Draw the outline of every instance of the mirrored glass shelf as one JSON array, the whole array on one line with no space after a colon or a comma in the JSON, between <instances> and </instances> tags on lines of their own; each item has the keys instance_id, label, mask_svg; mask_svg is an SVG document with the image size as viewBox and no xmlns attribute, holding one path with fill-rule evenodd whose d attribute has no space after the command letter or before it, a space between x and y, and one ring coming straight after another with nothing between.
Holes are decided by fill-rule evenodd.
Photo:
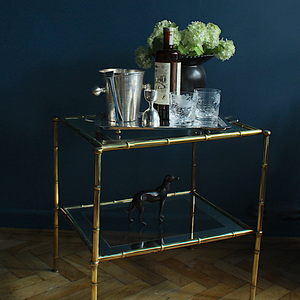
<instances>
[{"instance_id":1,"label":"mirrored glass shelf","mask_svg":"<svg viewBox=\"0 0 300 300\"><path fill-rule=\"evenodd\" d=\"M156 126L158 127L150 126L143 126L141 118L138 118L138 120L131 122L119 122L121 123L114 122L110 122L104 115L100 113L95 115L85 115L85 121L92 123L97 127L108 130L168 130L184 130L193 129L214 131L221 130L225 130L231 127L231 123L227 122L226 118L219 116L218 121L218 125L215 127L209 128L211 127L203 128L198 127L192 125L188 127L184 126L176 126L172 127L168 126Z\"/></svg>"},{"instance_id":2,"label":"mirrored glass shelf","mask_svg":"<svg viewBox=\"0 0 300 300\"><path fill-rule=\"evenodd\" d=\"M100 257L110 259L115 255L124 257L128 253L153 249L167 248L173 246L203 243L207 241L226 239L241 235L253 234L253 230L248 226L214 205L199 195L196 197L195 216L193 235L191 237L191 208L192 194L178 195L174 194L167 198L163 214L165 215L164 222L159 222L158 217L159 203L146 203L144 212L142 216L147 225L143 226L139 221L137 217L138 214L136 210L132 213L133 223L128 222L128 215L125 211L128 207L129 203L118 202L115 204L101 206L100 213ZM93 205L60 208L78 233L89 249L92 250L93 216Z\"/></svg>"}]
</instances>

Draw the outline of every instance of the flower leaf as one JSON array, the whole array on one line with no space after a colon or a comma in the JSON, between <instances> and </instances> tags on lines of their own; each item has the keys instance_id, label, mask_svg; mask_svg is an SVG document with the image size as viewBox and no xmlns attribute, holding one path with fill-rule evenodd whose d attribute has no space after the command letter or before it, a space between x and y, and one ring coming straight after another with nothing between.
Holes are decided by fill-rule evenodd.
<instances>
[{"instance_id":1,"label":"flower leaf","mask_svg":"<svg viewBox=\"0 0 300 300\"><path fill-rule=\"evenodd\" d=\"M163 49L163 37L156 37L153 42L153 46L152 51L154 56L156 52L156 51L162 49Z\"/></svg>"}]
</instances>

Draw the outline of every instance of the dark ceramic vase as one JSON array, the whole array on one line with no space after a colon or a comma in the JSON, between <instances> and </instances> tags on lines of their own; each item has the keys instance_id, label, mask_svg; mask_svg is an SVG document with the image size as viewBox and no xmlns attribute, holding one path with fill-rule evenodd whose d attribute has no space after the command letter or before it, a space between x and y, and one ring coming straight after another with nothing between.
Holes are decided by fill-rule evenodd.
<instances>
[{"instance_id":1,"label":"dark ceramic vase","mask_svg":"<svg viewBox=\"0 0 300 300\"><path fill-rule=\"evenodd\" d=\"M211 59L215 55L204 55L206 56L190 57L182 56L181 77L181 91L192 91L196 88L204 88L206 85L206 74L204 69L202 65L204 63Z\"/></svg>"}]
</instances>

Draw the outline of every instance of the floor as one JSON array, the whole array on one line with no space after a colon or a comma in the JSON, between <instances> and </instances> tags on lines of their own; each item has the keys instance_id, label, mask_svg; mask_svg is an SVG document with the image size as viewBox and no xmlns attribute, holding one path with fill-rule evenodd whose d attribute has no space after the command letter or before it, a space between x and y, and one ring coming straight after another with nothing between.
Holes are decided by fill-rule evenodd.
<instances>
[{"instance_id":1,"label":"floor","mask_svg":"<svg viewBox=\"0 0 300 300\"><path fill-rule=\"evenodd\" d=\"M99 286L98 291L99 299L177 299L227 299L249 299L249 283L251 275L254 243L254 236L248 236L196 246L192 249L188 248L175 249L158 253L100 263L98 275ZM51 230L33 230L0 228L0 299L25 299L30 300L39 299L68 299L72 300L85 299L90 299L90 253L73 231L61 231L60 236L60 269L58 273L52 271L52 242L53 238ZM256 299L287 300L300 298L300 238L279 238L263 237L259 273L258 287Z\"/></svg>"}]
</instances>

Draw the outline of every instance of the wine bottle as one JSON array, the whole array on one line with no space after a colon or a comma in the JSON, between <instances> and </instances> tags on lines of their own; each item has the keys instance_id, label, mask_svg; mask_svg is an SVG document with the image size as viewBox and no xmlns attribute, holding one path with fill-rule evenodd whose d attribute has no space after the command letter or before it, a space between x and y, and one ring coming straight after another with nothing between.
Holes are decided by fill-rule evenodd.
<instances>
[{"instance_id":1,"label":"wine bottle","mask_svg":"<svg viewBox=\"0 0 300 300\"><path fill-rule=\"evenodd\" d=\"M169 126L169 96L170 92L174 92L180 94L181 76L181 54L179 50L173 49L173 43L174 31L178 29L175 28L163 28L164 36L164 44L163 49L157 51L155 55L155 68L154 89L158 91L158 95L155 104L155 108L158 112L160 117L160 126Z\"/></svg>"}]
</instances>

